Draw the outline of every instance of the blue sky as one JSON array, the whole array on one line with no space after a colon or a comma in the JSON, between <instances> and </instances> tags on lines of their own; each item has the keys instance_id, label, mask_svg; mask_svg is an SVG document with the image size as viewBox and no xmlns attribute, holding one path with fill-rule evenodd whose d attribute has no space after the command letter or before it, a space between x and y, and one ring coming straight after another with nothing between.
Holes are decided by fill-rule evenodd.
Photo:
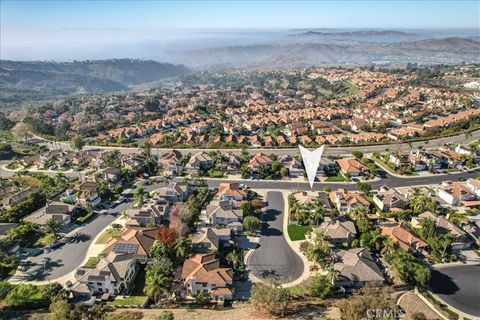
<instances>
[{"instance_id":1,"label":"blue sky","mask_svg":"<svg viewBox=\"0 0 480 320\"><path fill-rule=\"evenodd\" d=\"M153 28L167 29L244 28L288 28L341 27L382 28L479 28L480 20L480 1L304 1L130 1L35 1L1 0L1 27L6 29L106 28L148 29Z\"/></svg>"}]
</instances>

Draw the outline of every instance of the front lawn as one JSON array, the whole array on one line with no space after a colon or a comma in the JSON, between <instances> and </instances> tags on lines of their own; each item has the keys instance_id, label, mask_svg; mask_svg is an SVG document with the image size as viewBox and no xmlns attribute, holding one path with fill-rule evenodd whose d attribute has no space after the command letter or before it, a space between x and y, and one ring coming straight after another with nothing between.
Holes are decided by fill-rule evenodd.
<instances>
[{"instance_id":1,"label":"front lawn","mask_svg":"<svg viewBox=\"0 0 480 320\"><path fill-rule=\"evenodd\" d=\"M84 265L83 267L88 268L95 268L99 261L100 260L96 257L90 257Z\"/></svg>"},{"instance_id":2,"label":"front lawn","mask_svg":"<svg viewBox=\"0 0 480 320\"><path fill-rule=\"evenodd\" d=\"M290 238L292 241L305 240L305 234L310 231L312 230L310 226L294 225L289 225L287 231L288 229L288 234Z\"/></svg>"},{"instance_id":3,"label":"front lawn","mask_svg":"<svg viewBox=\"0 0 480 320\"><path fill-rule=\"evenodd\" d=\"M97 239L96 244L105 244L112 238L117 238L121 236L121 233L119 229L113 228L109 228L109 229L103 232L101 236Z\"/></svg>"},{"instance_id":4,"label":"front lawn","mask_svg":"<svg viewBox=\"0 0 480 320\"><path fill-rule=\"evenodd\" d=\"M329 176L325 181L326 182L345 182L345 178L339 173L337 175L333 176Z\"/></svg>"},{"instance_id":5,"label":"front lawn","mask_svg":"<svg viewBox=\"0 0 480 320\"><path fill-rule=\"evenodd\" d=\"M52 233L47 233L36 241L34 245L36 247L43 247L50 244L54 242L58 238Z\"/></svg>"}]
</instances>

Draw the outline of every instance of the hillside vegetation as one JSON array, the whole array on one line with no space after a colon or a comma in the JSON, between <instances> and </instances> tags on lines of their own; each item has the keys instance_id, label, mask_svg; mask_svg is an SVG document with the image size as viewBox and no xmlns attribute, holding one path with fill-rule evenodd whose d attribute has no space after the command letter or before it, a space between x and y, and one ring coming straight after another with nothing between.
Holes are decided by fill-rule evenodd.
<instances>
[{"instance_id":1,"label":"hillside vegetation","mask_svg":"<svg viewBox=\"0 0 480 320\"><path fill-rule=\"evenodd\" d=\"M148 60L114 59L112 60L97 60L66 62L33 62L11 61L4 60L0 61L0 109L13 108L25 102L45 100L73 94L112 92L126 90L131 86L155 81L188 73L189 69L181 65L176 65Z\"/></svg>"}]
</instances>

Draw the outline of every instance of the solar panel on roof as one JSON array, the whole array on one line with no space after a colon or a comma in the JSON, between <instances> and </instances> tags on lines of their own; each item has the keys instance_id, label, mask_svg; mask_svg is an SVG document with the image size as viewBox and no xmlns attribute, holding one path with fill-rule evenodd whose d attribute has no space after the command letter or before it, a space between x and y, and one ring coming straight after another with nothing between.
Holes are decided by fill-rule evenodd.
<instances>
[{"instance_id":1,"label":"solar panel on roof","mask_svg":"<svg viewBox=\"0 0 480 320\"><path fill-rule=\"evenodd\" d=\"M139 245L137 244L117 243L113 245L113 251L117 253L136 253L139 247Z\"/></svg>"}]
</instances>

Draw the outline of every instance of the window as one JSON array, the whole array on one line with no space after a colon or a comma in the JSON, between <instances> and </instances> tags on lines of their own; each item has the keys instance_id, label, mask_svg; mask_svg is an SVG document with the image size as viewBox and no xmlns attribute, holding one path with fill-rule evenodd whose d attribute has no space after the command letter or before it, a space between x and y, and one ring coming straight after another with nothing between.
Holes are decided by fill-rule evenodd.
<instances>
[{"instance_id":1,"label":"window","mask_svg":"<svg viewBox=\"0 0 480 320\"><path fill-rule=\"evenodd\" d=\"M102 284L101 282L97 282L97 286L100 286L101 288Z\"/></svg>"}]
</instances>

